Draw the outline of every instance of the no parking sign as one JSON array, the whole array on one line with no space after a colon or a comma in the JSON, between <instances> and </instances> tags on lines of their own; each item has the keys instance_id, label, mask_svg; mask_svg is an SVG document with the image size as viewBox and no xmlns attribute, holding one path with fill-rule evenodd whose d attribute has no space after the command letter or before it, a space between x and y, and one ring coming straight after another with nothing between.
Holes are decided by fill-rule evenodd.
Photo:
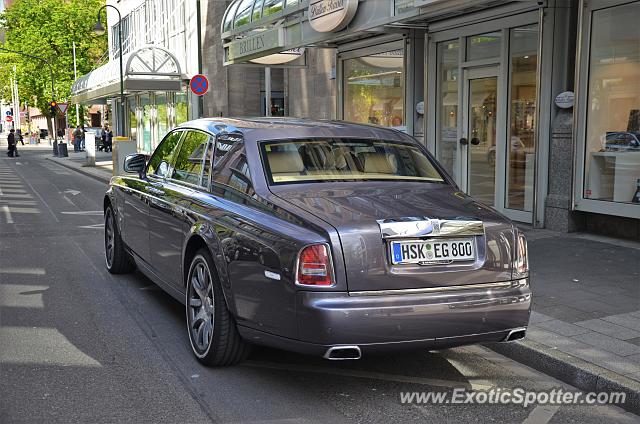
<instances>
[{"instance_id":1,"label":"no parking sign","mask_svg":"<svg viewBox=\"0 0 640 424\"><path fill-rule=\"evenodd\" d=\"M205 94L208 90L209 86L209 82L205 75L197 74L191 78L190 83L190 88L192 92L196 95L201 96Z\"/></svg>"}]
</instances>

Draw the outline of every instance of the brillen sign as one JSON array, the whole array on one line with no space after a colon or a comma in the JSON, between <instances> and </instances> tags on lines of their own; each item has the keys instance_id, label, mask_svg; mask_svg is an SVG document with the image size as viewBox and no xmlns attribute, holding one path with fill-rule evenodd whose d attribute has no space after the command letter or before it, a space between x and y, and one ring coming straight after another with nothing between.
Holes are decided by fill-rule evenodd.
<instances>
[{"instance_id":1,"label":"brillen sign","mask_svg":"<svg viewBox=\"0 0 640 424\"><path fill-rule=\"evenodd\" d=\"M312 28L318 32L332 32L344 29L351 21L354 17L357 10L358 0L311 0L309 4L308 13L309 22Z\"/></svg>"}]
</instances>

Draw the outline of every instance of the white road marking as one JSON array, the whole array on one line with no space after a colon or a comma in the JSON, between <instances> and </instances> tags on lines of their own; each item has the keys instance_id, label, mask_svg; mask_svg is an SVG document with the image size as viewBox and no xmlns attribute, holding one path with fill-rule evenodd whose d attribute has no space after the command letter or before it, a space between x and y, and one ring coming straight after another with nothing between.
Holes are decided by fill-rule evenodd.
<instances>
[{"instance_id":1,"label":"white road marking","mask_svg":"<svg viewBox=\"0 0 640 424\"><path fill-rule=\"evenodd\" d=\"M75 196L81 193L81 192L76 190L70 189L68 189L63 192L66 194L70 194L74 196Z\"/></svg>"},{"instance_id":2,"label":"white road marking","mask_svg":"<svg viewBox=\"0 0 640 424\"><path fill-rule=\"evenodd\" d=\"M31 183L25 178L23 176L16 168L16 172L20 178L31 190L39 199L45 206L52 216L57 223L61 223L60 222L58 218L51 208L41 195L37 192Z\"/></svg>"},{"instance_id":3,"label":"white road marking","mask_svg":"<svg viewBox=\"0 0 640 424\"><path fill-rule=\"evenodd\" d=\"M28 275L46 275L45 269L41 268L18 268L4 267L0 269L0 274L7 274Z\"/></svg>"},{"instance_id":4,"label":"white road marking","mask_svg":"<svg viewBox=\"0 0 640 424\"><path fill-rule=\"evenodd\" d=\"M0 346L4 346L0 351L0 363L9 364L53 365L87 367L93 368L102 366L98 361L81 351L58 330L54 328L10 327L0 327Z\"/></svg>"},{"instance_id":5,"label":"white road marking","mask_svg":"<svg viewBox=\"0 0 640 424\"><path fill-rule=\"evenodd\" d=\"M8 205L3 205L2 208L4 212L6 219L6 220L8 224L12 224L14 223L11 212Z\"/></svg>"},{"instance_id":6,"label":"white road marking","mask_svg":"<svg viewBox=\"0 0 640 424\"><path fill-rule=\"evenodd\" d=\"M77 228L90 229L100 229L104 228L104 223L98 223L100 224L96 224L84 226L80 226Z\"/></svg>"},{"instance_id":7,"label":"white road marking","mask_svg":"<svg viewBox=\"0 0 640 424\"><path fill-rule=\"evenodd\" d=\"M560 406L556 405L539 405L534 408L529 415L523 422L523 424L547 424L553 417L560 408Z\"/></svg>"},{"instance_id":8,"label":"white road marking","mask_svg":"<svg viewBox=\"0 0 640 424\"><path fill-rule=\"evenodd\" d=\"M320 366L314 366L290 364L282 364L269 362L255 361L246 361L242 365L253 367L287 371L304 372L351 377L398 382L431 386L453 388L468 388L470 385L462 381L458 381L415 377L393 374L375 372L351 369L339 369ZM474 387L479 390L489 390L492 386L488 387L477 385Z\"/></svg>"},{"instance_id":9,"label":"white road marking","mask_svg":"<svg viewBox=\"0 0 640 424\"><path fill-rule=\"evenodd\" d=\"M7 284L3 283L0 287L0 307L34 308L44 308L43 297L43 293L50 288L47 286L27 285Z\"/></svg>"},{"instance_id":10,"label":"white road marking","mask_svg":"<svg viewBox=\"0 0 640 424\"><path fill-rule=\"evenodd\" d=\"M101 210L99 211L75 211L61 212L62 214L69 215L77 215L96 216L102 216L105 212Z\"/></svg>"}]
</instances>

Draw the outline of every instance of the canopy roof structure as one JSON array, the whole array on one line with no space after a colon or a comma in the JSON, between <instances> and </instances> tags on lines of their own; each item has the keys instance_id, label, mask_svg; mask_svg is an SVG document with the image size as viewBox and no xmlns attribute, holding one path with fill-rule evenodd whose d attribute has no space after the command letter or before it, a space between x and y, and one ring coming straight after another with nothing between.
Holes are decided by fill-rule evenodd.
<instances>
[{"instance_id":1,"label":"canopy roof structure","mask_svg":"<svg viewBox=\"0 0 640 424\"><path fill-rule=\"evenodd\" d=\"M142 47L123 57L124 79L124 86L125 92L145 91L179 91L182 87L182 83L185 78L182 74L180 63L174 55L163 47L152 45ZM103 103L107 98L116 97L120 94L120 83L119 60L113 60L108 63L77 79L71 87L72 101L78 103Z\"/></svg>"}]
</instances>

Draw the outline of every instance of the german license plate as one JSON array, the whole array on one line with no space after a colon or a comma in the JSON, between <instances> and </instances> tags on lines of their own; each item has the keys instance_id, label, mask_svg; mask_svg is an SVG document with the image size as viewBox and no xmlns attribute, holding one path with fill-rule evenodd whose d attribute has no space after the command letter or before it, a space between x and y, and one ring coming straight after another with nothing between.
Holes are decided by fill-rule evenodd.
<instances>
[{"instance_id":1,"label":"german license plate","mask_svg":"<svg viewBox=\"0 0 640 424\"><path fill-rule=\"evenodd\" d=\"M391 242L392 264L419 264L423 265L446 264L456 261L472 261L476 259L475 243L473 239L455 239L457 240L401 241Z\"/></svg>"}]
</instances>

